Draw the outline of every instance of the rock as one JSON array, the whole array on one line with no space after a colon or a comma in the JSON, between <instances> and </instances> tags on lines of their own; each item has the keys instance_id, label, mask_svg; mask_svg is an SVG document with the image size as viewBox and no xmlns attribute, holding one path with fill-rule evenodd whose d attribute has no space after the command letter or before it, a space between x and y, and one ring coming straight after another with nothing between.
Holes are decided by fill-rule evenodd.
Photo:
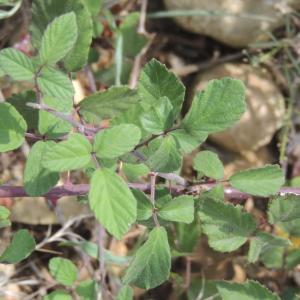
<instances>
[{"instance_id":1,"label":"rock","mask_svg":"<svg viewBox=\"0 0 300 300\"><path fill-rule=\"evenodd\" d=\"M238 122L231 128L222 132L210 135L211 140L229 150L243 154L250 153L269 143L277 130L282 126L283 119L285 111L284 106L284 99L277 86L276 86L267 70L257 69L245 64L240 64L226 63L213 68L199 75L194 89L194 93L203 90L209 80L221 78L227 76L242 80L245 84L247 88L246 95L247 107L246 111ZM251 162L251 156L248 155Z\"/></svg>"},{"instance_id":2,"label":"rock","mask_svg":"<svg viewBox=\"0 0 300 300\"><path fill-rule=\"evenodd\" d=\"M176 22L185 29L192 32L207 35L233 47L244 47L254 42L265 39L267 36L265 32L270 31L284 24L284 14L295 8L300 8L300 0L294 0L231 0L164 0L167 10L202 10L214 12L221 12L234 14L234 16L195 16L179 17L175 18ZM250 18L249 15L265 16L267 18Z\"/></svg>"}]
</instances>

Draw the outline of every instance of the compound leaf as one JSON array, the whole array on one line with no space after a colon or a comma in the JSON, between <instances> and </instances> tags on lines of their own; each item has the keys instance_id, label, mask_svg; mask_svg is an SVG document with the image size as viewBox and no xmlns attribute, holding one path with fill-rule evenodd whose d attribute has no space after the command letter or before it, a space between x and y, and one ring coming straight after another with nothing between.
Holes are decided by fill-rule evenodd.
<instances>
[{"instance_id":1,"label":"compound leaf","mask_svg":"<svg viewBox=\"0 0 300 300\"><path fill-rule=\"evenodd\" d=\"M50 260L49 265L50 272L53 277L60 283L70 287L75 281L77 277L77 269L73 262L68 259L56 257Z\"/></svg>"},{"instance_id":2,"label":"compound leaf","mask_svg":"<svg viewBox=\"0 0 300 300\"><path fill-rule=\"evenodd\" d=\"M76 133L69 136L68 140L60 142L56 144L52 147L48 149L45 155L42 163L43 167L51 171L64 172L62 171L75 170L80 169L85 167L91 162L91 157L92 147L90 143L83 135Z\"/></svg>"},{"instance_id":3,"label":"compound leaf","mask_svg":"<svg viewBox=\"0 0 300 300\"><path fill-rule=\"evenodd\" d=\"M42 141L37 141L33 146L28 156L25 167L24 176L24 187L27 194L31 196L40 196L46 193L54 186L55 186L59 179L59 174L55 172L52 172L44 168L42 164L47 148L50 148L56 144L51 141L44 142Z\"/></svg>"},{"instance_id":4,"label":"compound leaf","mask_svg":"<svg viewBox=\"0 0 300 300\"><path fill-rule=\"evenodd\" d=\"M166 230L162 227L155 227L150 233L148 239L137 251L123 279L124 284L132 284L138 287L148 289L153 288L161 284L168 279L170 273L171 263L171 257L167 234Z\"/></svg>"},{"instance_id":5,"label":"compound leaf","mask_svg":"<svg viewBox=\"0 0 300 300\"><path fill-rule=\"evenodd\" d=\"M45 31L42 39L40 52L39 52L42 65L43 64L54 64L56 63L66 56L67 53L71 50L75 43L77 39L77 32L76 15L72 12L65 14L60 16L54 19L47 27Z\"/></svg>"},{"instance_id":6,"label":"compound leaf","mask_svg":"<svg viewBox=\"0 0 300 300\"><path fill-rule=\"evenodd\" d=\"M4 73L10 76L15 80L26 81L33 81L35 69L33 64L30 58L20 51L13 48L7 48L0 51L0 69L2 69Z\"/></svg>"},{"instance_id":7,"label":"compound leaf","mask_svg":"<svg viewBox=\"0 0 300 300\"><path fill-rule=\"evenodd\" d=\"M14 107L8 103L4 102L0 104L0 152L4 152L13 150L19 147L23 144L24 140L24 136L27 129L27 125L24 119Z\"/></svg>"},{"instance_id":8,"label":"compound leaf","mask_svg":"<svg viewBox=\"0 0 300 300\"><path fill-rule=\"evenodd\" d=\"M131 124L124 124L116 126L101 131L96 134L94 142L94 151L99 158L116 158L126 153L131 151L138 143L141 137L140 129L136 126Z\"/></svg>"},{"instance_id":9,"label":"compound leaf","mask_svg":"<svg viewBox=\"0 0 300 300\"><path fill-rule=\"evenodd\" d=\"M269 165L260 168L250 169L243 171L238 172L230 177L229 181L232 186L240 191L248 193L252 195L266 197L277 193L284 182L284 177L283 173L281 169L278 165Z\"/></svg>"},{"instance_id":10,"label":"compound leaf","mask_svg":"<svg viewBox=\"0 0 300 300\"><path fill-rule=\"evenodd\" d=\"M123 235L127 232L136 219L137 209L136 199L135 198L126 184L119 176L109 169L103 168L95 171L93 174L91 181L91 186L89 194L89 202L91 208L99 222L106 228L108 232L118 239L121 239Z\"/></svg>"},{"instance_id":11,"label":"compound leaf","mask_svg":"<svg viewBox=\"0 0 300 300\"><path fill-rule=\"evenodd\" d=\"M248 213L242 212L241 207L228 204L210 199L205 199L200 202L198 213L201 221L203 231L208 237L209 245L214 249L221 252L229 252L237 249L244 244L256 228L256 223L252 216Z\"/></svg>"},{"instance_id":12,"label":"compound leaf","mask_svg":"<svg viewBox=\"0 0 300 300\"><path fill-rule=\"evenodd\" d=\"M189 132L202 132L209 133L221 131L232 126L237 121L238 121L245 110L245 85L239 80L229 78L225 78L220 80L213 80L209 82L204 91L197 94L194 98L190 109L183 121L183 127Z\"/></svg>"},{"instance_id":13,"label":"compound leaf","mask_svg":"<svg viewBox=\"0 0 300 300\"><path fill-rule=\"evenodd\" d=\"M5 250L0 257L0 263L7 264L14 264L19 262L23 260L29 256L34 250L36 245L35 242L34 238L30 235L29 231L25 229L22 229L17 231L14 235L11 243Z\"/></svg>"}]
</instances>

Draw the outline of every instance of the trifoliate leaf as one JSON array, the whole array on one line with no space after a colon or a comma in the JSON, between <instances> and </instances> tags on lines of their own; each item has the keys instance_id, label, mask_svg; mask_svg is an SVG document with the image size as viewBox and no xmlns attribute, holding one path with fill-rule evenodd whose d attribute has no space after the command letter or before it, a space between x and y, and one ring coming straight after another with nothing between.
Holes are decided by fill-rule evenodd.
<instances>
[{"instance_id":1,"label":"trifoliate leaf","mask_svg":"<svg viewBox=\"0 0 300 300\"><path fill-rule=\"evenodd\" d=\"M140 98L137 94L136 90L133 90L126 86L115 86L117 87L112 87L105 91L99 92L87 97L81 101L79 105L80 109L80 113L87 122L94 123L99 122L103 119L109 119L117 116L126 111L135 104L139 102Z\"/></svg>"},{"instance_id":2,"label":"trifoliate leaf","mask_svg":"<svg viewBox=\"0 0 300 300\"><path fill-rule=\"evenodd\" d=\"M103 168L95 171L93 174L91 181L91 186L89 194L89 202L91 208L99 222L106 228L108 232L118 239L121 239L125 233L129 230L130 226L136 221L137 207L136 200L135 198L126 184L119 176L109 169Z\"/></svg>"},{"instance_id":3,"label":"trifoliate leaf","mask_svg":"<svg viewBox=\"0 0 300 300\"><path fill-rule=\"evenodd\" d=\"M234 206L231 204L227 204L217 201L205 199L206 200L200 200L198 213L199 215L203 231L208 237L208 244L214 249L221 252L229 252L237 249L244 244L256 228L256 224L254 218L249 213L243 212L239 206Z\"/></svg>"},{"instance_id":4,"label":"trifoliate leaf","mask_svg":"<svg viewBox=\"0 0 300 300\"><path fill-rule=\"evenodd\" d=\"M52 147L56 144L51 141L44 142L42 141L37 141L33 146L28 156L25 167L24 176L24 187L27 194L31 196L40 196L46 193L54 186L55 186L59 179L59 174L55 172L50 171L44 168L42 164L47 149Z\"/></svg>"},{"instance_id":5,"label":"trifoliate leaf","mask_svg":"<svg viewBox=\"0 0 300 300\"><path fill-rule=\"evenodd\" d=\"M144 104L149 107L158 105L161 97L166 97L170 100L173 107L173 113L175 118L180 111L184 99L185 89L184 85L181 82L174 74L167 70L166 66L162 64L155 59L153 59L145 65L141 72L139 81L138 86L138 92Z\"/></svg>"},{"instance_id":6,"label":"trifoliate leaf","mask_svg":"<svg viewBox=\"0 0 300 300\"><path fill-rule=\"evenodd\" d=\"M12 105L8 103L4 102L0 104L0 152L4 152L13 150L19 147L23 144L24 140L24 136L27 129L27 125L24 119Z\"/></svg>"},{"instance_id":7,"label":"trifoliate leaf","mask_svg":"<svg viewBox=\"0 0 300 300\"><path fill-rule=\"evenodd\" d=\"M22 229L17 231L14 235L11 243L5 250L0 257L0 263L7 264L15 264L23 260L29 256L34 250L36 245L35 242L34 238L30 235L29 231L25 229Z\"/></svg>"},{"instance_id":8,"label":"trifoliate leaf","mask_svg":"<svg viewBox=\"0 0 300 300\"><path fill-rule=\"evenodd\" d=\"M91 162L91 157L92 147L90 143L83 135L76 133L69 136L68 140L57 143L56 145L48 149L45 155L42 163L45 168L52 171L63 172L63 171L74 170L80 169L85 167Z\"/></svg>"},{"instance_id":9,"label":"trifoliate leaf","mask_svg":"<svg viewBox=\"0 0 300 300\"><path fill-rule=\"evenodd\" d=\"M157 105L147 110L141 117L141 122L143 127L146 131L151 133L154 134L159 134L172 127L174 120L174 115L172 111L173 107L170 101L167 97L162 97Z\"/></svg>"},{"instance_id":10,"label":"trifoliate leaf","mask_svg":"<svg viewBox=\"0 0 300 300\"><path fill-rule=\"evenodd\" d=\"M194 219L194 200L192 196L187 196L183 195L175 198L165 204L158 212L158 216L165 220L177 222L187 223L187 224L191 223Z\"/></svg>"},{"instance_id":11,"label":"trifoliate leaf","mask_svg":"<svg viewBox=\"0 0 300 300\"><path fill-rule=\"evenodd\" d=\"M222 162L220 160L216 154L210 151L202 151L198 153L194 159L194 163L193 165L194 169L204 174L205 176L216 179L222 179L224 175L224 170Z\"/></svg>"},{"instance_id":12,"label":"trifoliate leaf","mask_svg":"<svg viewBox=\"0 0 300 300\"><path fill-rule=\"evenodd\" d=\"M116 158L121 156L126 153L131 151L140 141L141 135L139 128L134 125L130 124L124 124L116 126L106 129L102 130L96 134L94 142L94 151L99 158Z\"/></svg>"},{"instance_id":13,"label":"trifoliate leaf","mask_svg":"<svg viewBox=\"0 0 300 300\"><path fill-rule=\"evenodd\" d=\"M183 127L189 132L200 132L209 133L221 131L232 126L237 121L238 121L245 110L245 85L239 80L229 78L225 78L220 80L213 80L209 82L204 91L200 92L195 96L190 109L183 121Z\"/></svg>"},{"instance_id":14,"label":"trifoliate leaf","mask_svg":"<svg viewBox=\"0 0 300 300\"><path fill-rule=\"evenodd\" d=\"M280 300L279 297L272 293L266 288L257 282L255 281L249 280L246 282L241 284L239 283L234 283L223 281L217 283L217 288L223 300L256 300L260 299L267 300Z\"/></svg>"},{"instance_id":15,"label":"trifoliate leaf","mask_svg":"<svg viewBox=\"0 0 300 300\"><path fill-rule=\"evenodd\" d=\"M20 51L13 48L7 48L0 51L0 69L6 74L10 76L15 80L26 81L33 81L35 69L33 64L30 58Z\"/></svg>"},{"instance_id":16,"label":"trifoliate leaf","mask_svg":"<svg viewBox=\"0 0 300 300\"><path fill-rule=\"evenodd\" d=\"M166 230L162 227L157 227L152 230L149 235L148 239L137 251L123 279L124 284L132 284L138 287L148 289L153 288L161 284L168 279L170 273L171 263L171 257L167 234Z\"/></svg>"},{"instance_id":17,"label":"trifoliate leaf","mask_svg":"<svg viewBox=\"0 0 300 300\"><path fill-rule=\"evenodd\" d=\"M54 64L56 63L66 56L66 55L73 47L77 39L77 32L76 15L72 12L65 14L60 16L54 19L47 27L43 35L40 52L39 52L42 65L43 64Z\"/></svg>"},{"instance_id":18,"label":"trifoliate leaf","mask_svg":"<svg viewBox=\"0 0 300 300\"><path fill-rule=\"evenodd\" d=\"M50 272L51 274L56 280L57 281L62 284L70 287L73 284L77 277L77 269L73 262L68 259L56 257L50 260L49 265Z\"/></svg>"},{"instance_id":19,"label":"trifoliate leaf","mask_svg":"<svg viewBox=\"0 0 300 300\"><path fill-rule=\"evenodd\" d=\"M284 182L284 175L281 169L278 165L270 165L259 168L244 170L237 173L230 177L229 181L232 186L237 189L243 192L248 193L255 196L259 196L266 197L277 193Z\"/></svg>"},{"instance_id":20,"label":"trifoliate leaf","mask_svg":"<svg viewBox=\"0 0 300 300\"><path fill-rule=\"evenodd\" d=\"M155 152L155 153L150 156L146 163L152 171L160 172L164 172L166 173L175 171L179 169L181 165L182 157L178 151L178 147L175 140L172 136L165 136L161 141L161 143L159 147Z\"/></svg>"}]
</instances>

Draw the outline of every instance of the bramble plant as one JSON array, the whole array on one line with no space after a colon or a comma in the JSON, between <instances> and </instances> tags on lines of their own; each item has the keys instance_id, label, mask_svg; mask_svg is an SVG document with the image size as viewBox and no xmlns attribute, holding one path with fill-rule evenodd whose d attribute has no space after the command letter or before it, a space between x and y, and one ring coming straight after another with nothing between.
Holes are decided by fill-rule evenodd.
<instances>
[{"instance_id":1,"label":"bramble plant","mask_svg":"<svg viewBox=\"0 0 300 300\"><path fill-rule=\"evenodd\" d=\"M185 95L185 88L178 78L157 60L153 59L142 68L136 90L120 84L120 78L107 90L93 93L78 104L73 104L74 90L71 79L74 73L80 70L87 64L92 36L102 30L94 20L101 8L98 1L59 0L33 0L31 35L36 54L30 57L18 50L11 48L3 49L0 53L0 66L2 73L9 76L15 81L25 81L31 88L0 103L0 152L16 150L28 139L31 147L24 171L24 187L0 186L0 196L43 196L53 202L65 195L87 196L90 208L100 225L100 232L104 237L104 231L119 240L136 224L143 225L147 230L130 258L116 257L104 247L103 239L98 245L87 241L75 242L69 241L64 245L83 247L87 254L100 260L101 281L94 279L78 282L77 278L78 270L74 263L67 258L53 257L49 263L50 273L61 287L48 295L43 299L72 299L70 289L83 299L96 299L101 292L103 299L133 299L133 287L152 289L169 280L172 258L185 255L192 252L202 231L208 238L209 246L218 252L232 252L249 242L248 262L253 263L260 262L271 268L276 264L291 269L299 259L299 253L290 249L291 242L287 239L260 230L255 218L241 207L224 200L245 199L250 195L260 197L271 197L268 209L268 223L288 232L295 232L299 223L300 202L297 196L279 191L285 180L279 165L273 165L241 171L228 178L224 178L223 164L215 153L201 150L195 157L193 166L197 174L195 180L186 180L179 175L184 155L194 150L205 141L210 134L222 131L234 125L246 110L245 99L245 86L241 81L231 78L210 81L204 90L195 96L188 112L182 119L180 114ZM216 296L212 299L280 299L258 282L250 280L244 283L232 283L225 281L210 282L213 288L207 291L203 297ZM36 249L36 242L26 229L21 229L15 233L10 244L0 257L0 263L15 264L28 257ZM119 27L115 27L116 43L122 41L121 56L134 57L146 43L146 38L136 33L132 47L126 42L138 22L138 14L131 14ZM111 262L126 266L118 295L111 295L109 283L106 279L107 265ZM61 173L82 170L89 179L89 185L83 184L77 185L70 182L57 186ZM9 211L0 206L1 227L10 226ZM140 178L148 174L149 183L140 182Z\"/></svg>"}]
</instances>

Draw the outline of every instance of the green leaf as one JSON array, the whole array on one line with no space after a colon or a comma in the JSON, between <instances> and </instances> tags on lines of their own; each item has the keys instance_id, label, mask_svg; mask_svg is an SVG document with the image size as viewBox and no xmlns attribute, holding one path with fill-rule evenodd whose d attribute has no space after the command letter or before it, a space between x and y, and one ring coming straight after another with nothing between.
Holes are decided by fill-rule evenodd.
<instances>
[{"instance_id":1,"label":"green leaf","mask_svg":"<svg viewBox=\"0 0 300 300\"><path fill-rule=\"evenodd\" d=\"M270 165L259 168L250 169L243 171L238 172L230 177L229 181L232 186L237 189L243 192L248 193L255 196L259 196L266 197L277 193L284 182L284 175L281 169L278 165Z\"/></svg>"},{"instance_id":2,"label":"green leaf","mask_svg":"<svg viewBox=\"0 0 300 300\"><path fill-rule=\"evenodd\" d=\"M268 219L271 225L272 224L277 224L294 221L298 219L300 219L300 205L299 196L293 195L286 195L284 196L279 196L274 198L270 203L268 210Z\"/></svg>"},{"instance_id":3,"label":"green leaf","mask_svg":"<svg viewBox=\"0 0 300 300\"><path fill-rule=\"evenodd\" d=\"M127 185L119 176L109 169L102 168L95 171L93 174L91 181L91 186L89 194L89 200L90 206L95 215L98 220L112 235L118 239L121 239L123 235L127 232L136 219L136 200Z\"/></svg>"},{"instance_id":4,"label":"green leaf","mask_svg":"<svg viewBox=\"0 0 300 300\"><path fill-rule=\"evenodd\" d=\"M3 228L11 225L10 219L9 221L8 219L9 215L10 217L10 212L6 207L2 206L0 206L0 228Z\"/></svg>"},{"instance_id":5,"label":"green leaf","mask_svg":"<svg viewBox=\"0 0 300 300\"><path fill-rule=\"evenodd\" d=\"M78 242L64 242L63 245L70 246L75 246L91 257L97 259L99 259L99 248L97 244L92 242L86 241L82 241ZM105 249L104 254L104 260L106 264L110 264L120 266L127 266L132 258L129 256L119 256L114 254L110 251Z\"/></svg>"},{"instance_id":6,"label":"green leaf","mask_svg":"<svg viewBox=\"0 0 300 300\"><path fill-rule=\"evenodd\" d=\"M173 113L175 118L180 111L182 104L184 100L185 88L181 82L174 74L167 70L166 66L162 64L155 59L153 59L145 65L142 70L139 81L138 86L138 92L144 104L149 107L153 106L154 107L158 105L161 97L166 97L170 100L173 107Z\"/></svg>"},{"instance_id":7,"label":"green leaf","mask_svg":"<svg viewBox=\"0 0 300 300\"><path fill-rule=\"evenodd\" d=\"M159 208L158 214L162 219L176 222L180 222L189 224L189 223L193 222L194 218L194 200L192 196L187 196L183 195L175 198L170 201L166 204L160 209Z\"/></svg>"},{"instance_id":8,"label":"green leaf","mask_svg":"<svg viewBox=\"0 0 300 300\"><path fill-rule=\"evenodd\" d=\"M136 286L141 288L150 289L155 287L161 284L168 279L170 273L171 263L171 257L167 234L166 230L162 227L155 227L150 233L148 239L137 251L123 279L124 284L132 284Z\"/></svg>"},{"instance_id":9,"label":"green leaf","mask_svg":"<svg viewBox=\"0 0 300 300\"><path fill-rule=\"evenodd\" d=\"M256 300L260 299L267 300L280 300L279 297L272 293L266 288L257 282L255 281L249 280L246 282L241 284L237 283L233 283L222 281L217 283L217 288L223 300Z\"/></svg>"},{"instance_id":10,"label":"green leaf","mask_svg":"<svg viewBox=\"0 0 300 300\"><path fill-rule=\"evenodd\" d=\"M38 129L40 134L46 136L50 138L56 138L61 136L66 135L72 130L72 125L68 122L62 119L55 116L51 113L46 111L40 110L39 113ZM67 114L71 111L71 106L67 102L61 101L57 99L46 96L47 97L43 97L43 103L49 107L53 109Z\"/></svg>"},{"instance_id":11,"label":"green leaf","mask_svg":"<svg viewBox=\"0 0 300 300\"><path fill-rule=\"evenodd\" d=\"M135 197L137 201L137 220L141 221L142 220L146 220L150 218L152 216L153 206L152 206L150 198L148 198L146 194L141 191L136 189L132 189L132 192Z\"/></svg>"},{"instance_id":12,"label":"green leaf","mask_svg":"<svg viewBox=\"0 0 300 300\"><path fill-rule=\"evenodd\" d=\"M5 250L0 257L0 263L7 264L15 264L23 260L29 256L34 250L36 245L35 242L34 238L30 235L29 231L25 229L22 229L17 231L14 235L11 243Z\"/></svg>"},{"instance_id":13,"label":"green leaf","mask_svg":"<svg viewBox=\"0 0 300 300\"><path fill-rule=\"evenodd\" d=\"M73 262L68 259L56 257L50 260L49 265L49 269L52 276L60 283L67 286L71 287L75 281L77 277L77 269Z\"/></svg>"},{"instance_id":14,"label":"green leaf","mask_svg":"<svg viewBox=\"0 0 300 300\"><path fill-rule=\"evenodd\" d=\"M72 12L65 14L60 16L54 19L47 27L45 31L42 39L40 52L39 52L42 64L54 64L56 63L66 56L68 52L72 49L77 39L77 32L76 15Z\"/></svg>"},{"instance_id":15,"label":"green leaf","mask_svg":"<svg viewBox=\"0 0 300 300\"><path fill-rule=\"evenodd\" d=\"M123 48L122 52L125 57L134 58L141 50L146 44L147 43L147 39L144 35L138 34L137 29L139 22L140 18L140 14L137 12L133 12L126 16L119 28L119 30L123 36Z\"/></svg>"},{"instance_id":16,"label":"green leaf","mask_svg":"<svg viewBox=\"0 0 300 300\"><path fill-rule=\"evenodd\" d=\"M129 286L123 286L120 290L117 296L116 300L133 300L134 293L133 295L133 289Z\"/></svg>"},{"instance_id":17,"label":"green leaf","mask_svg":"<svg viewBox=\"0 0 300 300\"><path fill-rule=\"evenodd\" d=\"M223 165L218 156L214 153L210 151L202 151L198 153L194 159L194 161L193 166L195 170L204 174L205 176L216 179L222 179L224 175L224 170Z\"/></svg>"},{"instance_id":18,"label":"green leaf","mask_svg":"<svg viewBox=\"0 0 300 300\"><path fill-rule=\"evenodd\" d=\"M89 11L91 15L96 16L98 15L101 10L102 6L102 2L104 1L100 0L85 0L82 2L84 2Z\"/></svg>"},{"instance_id":19,"label":"green leaf","mask_svg":"<svg viewBox=\"0 0 300 300\"><path fill-rule=\"evenodd\" d=\"M123 163L122 171L130 183L131 182L137 181L141 178L139 177L145 176L150 172L149 168L144 164L137 164Z\"/></svg>"},{"instance_id":20,"label":"green leaf","mask_svg":"<svg viewBox=\"0 0 300 300\"><path fill-rule=\"evenodd\" d=\"M126 111L135 104L139 102L140 98L135 90L133 90L126 86L120 86L116 87L112 87L105 91L99 92L87 97L79 103L80 110L80 114L83 116L84 120L90 123L95 123L99 122L104 119L109 119L121 114L121 113Z\"/></svg>"},{"instance_id":21,"label":"green leaf","mask_svg":"<svg viewBox=\"0 0 300 300\"><path fill-rule=\"evenodd\" d=\"M90 163L91 159L91 155L92 147L90 143L83 135L76 133L69 136L68 140L58 143L54 146L48 149L45 155L42 163L45 168L51 171L64 172L62 171L75 170L80 169L86 167Z\"/></svg>"},{"instance_id":22,"label":"green leaf","mask_svg":"<svg viewBox=\"0 0 300 300\"><path fill-rule=\"evenodd\" d=\"M96 134L94 142L94 151L99 158L115 158L119 157L124 154L130 152L138 143L141 137L140 129L134 125L130 124L123 124L121 125L115 126L108 129L102 130Z\"/></svg>"},{"instance_id":23,"label":"green leaf","mask_svg":"<svg viewBox=\"0 0 300 300\"><path fill-rule=\"evenodd\" d=\"M237 121L238 121L245 110L245 85L239 80L229 78L225 78L220 80L213 80L209 82L204 91L196 95L192 103L192 105L188 113L185 117L182 124L188 132L202 132L209 133L221 131L232 126Z\"/></svg>"},{"instance_id":24,"label":"green leaf","mask_svg":"<svg viewBox=\"0 0 300 300\"><path fill-rule=\"evenodd\" d=\"M93 300L97 299L98 292L99 289L97 283L93 280L86 280L81 282L77 285L76 290L77 294L80 296L82 300Z\"/></svg>"},{"instance_id":25,"label":"green leaf","mask_svg":"<svg viewBox=\"0 0 300 300\"><path fill-rule=\"evenodd\" d=\"M0 206L0 220L2 220L7 219L10 215L10 210L9 210L5 207L4 206Z\"/></svg>"},{"instance_id":26,"label":"green leaf","mask_svg":"<svg viewBox=\"0 0 300 300\"><path fill-rule=\"evenodd\" d=\"M8 103L2 102L4 103L0 103L0 152L4 152L13 150L19 147L23 144L24 140L24 136L27 129L27 125L24 119L12 105Z\"/></svg>"},{"instance_id":27,"label":"green leaf","mask_svg":"<svg viewBox=\"0 0 300 300\"><path fill-rule=\"evenodd\" d=\"M61 105L68 107L72 104L72 99L74 95L74 89L71 81L66 75L59 71L51 67L44 67L40 73L39 77L37 79L38 86L44 96L47 96L58 99L63 103Z\"/></svg>"},{"instance_id":28,"label":"green leaf","mask_svg":"<svg viewBox=\"0 0 300 300\"><path fill-rule=\"evenodd\" d=\"M175 233L176 240L176 244L178 248L179 251L188 252L192 253L199 240L199 237L201 233L201 228L196 219L195 221L189 224L180 223L176 223L175 225L176 235Z\"/></svg>"},{"instance_id":29,"label":"green leaf","mask_svg":"<svg viewBox=\"0 0 300 300\"><path fill-rule=\"evenodd\" d=\"M264 232L258 232L250 241L250 245L248 255L248 260L251 264L252 263L256 262L259 258L259 257L265 253L270 251L275 248L280 247L287 247L291 245L291 243L289 240Z\"/></svg>"},{"instance_id":30,"label":"green leaf","mask_svg":"<svg viewBox=\"0 0 300 300\"><path fill-rule=\"evenodd\" d=\"M70 294L65 291L61 290L58 290L54 291L44 297L43 296L43 300L72 300L72 298Z\"/></svg>"},{"instance_id":31,"label":"green leaf","mask_svg":"<svg viewBox=\"0 0 300 300\"><path fill-rule=\"evenodd\" d=\"M213 249L222 252L229 252L237 249L244 244L256 228L256 223L252 216L248 213L242 212L241 207L217 201L205 199L201 201L198 213L201 221L203 231L208 237L208 243Z\"/></svg>"},{"instance_id":32,"label":"green leaf","mask_svg":"<svg viewBox=\"0 0 300 300\"><path fill-rule=\"evenodd\" d=\"M31 90L27 90L27 91L12 95L11 97L7 99L7 102L14 106L19 113L24 119L28 125L28 129L37 129L38 127L38 117L39 113L37 109L33 109L26 104L29 102L33 103L36 102L36 97L35 92Z\"/></svg>"},{"instance_id":33,"label":"green leaf","mask_svg":"<svg viewBox=\"0 0 300 300\"><path fill-rule=\"evenodd\" d=\"M174 137L179 147L182 154L190 153L194 150L207 139L207 134L203 132L191 133L187 131L184 129L179 129L169 133L170 135Z\"/></svg>"},{"instance_id":34,"label":"green leaf","mask_svg":"<svg viewBox=\"0 0 300 300\"><path fill-rule=\"evenodd\" d=\"M11 48L7 48L0 51L0 69L2 69L4 73L10 76L15 80L26 81L33 81L35 69L33 64L29 57L28 58L25 54L18 50Z\"/></svg>"},{"instance_id":35,"label":"green leaf","mask_svg":"<svg viewBox=\"0 0 300 300\"><path fill-rule=\"evenodd\" d=\"M33 146L28 156L25 167L24 176L24 187L27 194L31 196L40 196L46 193L54 186L55 186L59 179L59 174L55 172L52 172L44 168L42 164L45 154L48 148L50 148L56 144L51 141L46 142L38 141Z\"/></svg>"},{"instance_id":36,"label":"green leaf","mask_svg":"<svg viewBox=\"0 0 300 300\"><path fill-rule=\"evenodd\" d=\"M178 170L181 166L182 157L179 152L178 149L176 142L173 137L168 135L161 140L161 143L159 147L155 152L154 154L150 156L146 163L152 171L161 172L170 172Z\"/></svg>"},{"instance_id":37,"label":"green leaf","mask_svg":"<svg viewBox=\"0 0 300 300\"><path fill-rule=\"evenodd\" d=\"M162 97L159 102L157 106L152 107L144 113L141 117L141 121L142 125L147 132L149 132L153 134L160 134L171 127L172 127L174 120L174 116L172 111L173 107L170 101L167 97Z\"/></svg>"},{"instance_id":38,"label":"green leaf","mask_svg":"<svg viewBox=\"0 0 300 300\"><path fill-rule=\"evenodd\" d=\"M89 50L92 39L92 19L87 7L85 5L81 0L53 0L49 1L39 0L34 0L32 7L32 22L31 29L33 46L37 49L41 48L43 34L49 24L57 17L72 12L76 14L77 33L78 33L76 42L71 50L64 59L64 65L69 72L79 71L87 62ZM72 29L68 28L68 32Z\"/></svg>"}]
</instances>

